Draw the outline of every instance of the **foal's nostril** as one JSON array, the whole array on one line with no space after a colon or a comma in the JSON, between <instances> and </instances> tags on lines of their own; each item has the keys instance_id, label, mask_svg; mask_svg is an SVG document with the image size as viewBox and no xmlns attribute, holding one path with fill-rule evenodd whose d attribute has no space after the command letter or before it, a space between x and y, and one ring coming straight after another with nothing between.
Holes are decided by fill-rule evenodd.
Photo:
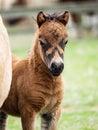
<instances>
[{"instance_id":1,"label":"foal's nostril","mask_svg":"<svg viewBox=\"0 0 98 130\"><path fill-rule=\"evenodd\" d=\"M64 67L64 64L60 62L60 63L53 62L51 65L51 71L54 76L58 76L62 71Z\"/></svg>"},{"instance_id":2,"label":"foal's nostril","mask_svg":"<svg viewBox=\"0 0 98 130\"><path fill-rule=\"evenodd\" d=\"M58 70L62 72L63 68L64 68L64 64L62 63L58 66Z\"/></svg>"},{"instance_id":3,"label":"foal's nostril","mask_svg":"<svg viewBox=\"0 0 98 130\"><path fill-rule=\"evenodd\" d=\"M52 63L51 65L51 69L54 71L58 70L57 69L57 67L56 63Z\"/></svg>"}]
</instances>

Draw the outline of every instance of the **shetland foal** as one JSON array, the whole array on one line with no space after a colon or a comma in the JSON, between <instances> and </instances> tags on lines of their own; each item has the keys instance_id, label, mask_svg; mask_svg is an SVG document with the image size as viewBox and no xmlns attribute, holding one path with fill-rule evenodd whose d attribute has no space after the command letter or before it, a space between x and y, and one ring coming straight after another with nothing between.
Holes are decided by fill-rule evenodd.
<instances>
[{"instance_id":1,"label":"shetland foal","mask_svg":"<svg viewBox=\"0 0 98 130\"><path fill-rule=\"evenodd\" d=\"M35 120L38 114L40 114L41 118L41 130L56 130L57 123L61 113L61 104L63 96L63 88L62 83L61 72L63 71L64 65L64 49L67 42L68 41L67 36L66 28L65 27L68 21L69 17L69 13L67 11L61 14L53 14L51 15L40 12L37 16L37 23L39 28L35 42L30 54L29 57L23 60L20 60L13 58L13 74L11 88L9 95L4 104L2 108L3 112L16 116L20 116L21 118L23 130L34 130L34 126ZM2 119L3 124L4 122L2 117Z\"/></svg>"}]
</instances>

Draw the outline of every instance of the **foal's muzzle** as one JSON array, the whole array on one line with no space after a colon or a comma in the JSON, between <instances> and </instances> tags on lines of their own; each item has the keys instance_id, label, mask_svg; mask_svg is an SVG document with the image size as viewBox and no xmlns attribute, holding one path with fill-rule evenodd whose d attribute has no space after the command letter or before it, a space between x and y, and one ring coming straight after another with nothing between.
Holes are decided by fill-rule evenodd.
<instances>
[{"instance_id":1,"label":"foal's muzzle","mask_svg":"<svg viewBox=\"0 0 98 130\"><path fill-rule=\"evenodd\" d=\"M56 63L57 62L52 62L50 68L50 70L53 76L59 76L61 72L62 72L64 68L64 64L62 62Z\"/></svg>"}]
</instances>

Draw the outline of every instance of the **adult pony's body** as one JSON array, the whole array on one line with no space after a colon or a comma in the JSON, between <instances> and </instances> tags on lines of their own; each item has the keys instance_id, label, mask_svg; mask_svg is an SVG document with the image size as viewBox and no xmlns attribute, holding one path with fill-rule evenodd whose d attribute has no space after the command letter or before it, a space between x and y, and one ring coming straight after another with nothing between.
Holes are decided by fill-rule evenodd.
<instances>
[{"instance_id":1,"label":"adult pony's body","mask_svg":"<svg viewBox=\"0 0 98 130\"><path fill-rule=\"evenodd\" d=\"M0 18L0 108L7 97L10 89L10 88L12 76L12 68L11 53L10 48L8 35L5 27L2 20L1 15Z\"/></svg>"},{"instance_id":2,"label":"adult pony's body","mask_svg":"<svg viewBox=\"0 0 98 130\"><path fill-rule=\"evenodd\" d=\"M13 76L12 80L11 89L8 97L4 103L2 107L2 110L7 113L16 116L20 116L21 118L23 130L34 130L34 128L35 120L38 114L40 114L42 120L41 121L41 130L56 130L57 123L59 119L61 112L61 104L63 97L63 90L64 92L61 73L63 71L64 65L63 59L64 57L64 51L65 45L67 42L67 34L66 29L65 27L68 21L69 15L70 14L66 11L65 13L59 14L48 15L41 12L37 15L37 22L39 29L32 49L30 55L26 58L22 60L19 60L15 57L13 57ZM4 127L3 129L0 130L4 130Z\"/></svg>"}]
</instances>

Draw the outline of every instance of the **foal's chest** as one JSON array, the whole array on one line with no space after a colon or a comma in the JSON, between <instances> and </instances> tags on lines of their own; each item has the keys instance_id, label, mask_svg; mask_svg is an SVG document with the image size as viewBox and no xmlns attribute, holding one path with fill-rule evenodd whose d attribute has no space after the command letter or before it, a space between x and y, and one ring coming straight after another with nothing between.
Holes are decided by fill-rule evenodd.
<instances>
[{"instance_id":1,"label":"foal's chest","mask_svg":"<svg viewBox=\"0 0 98 130\"><path fill-rule=\"evenodd\" d=\"M58 88L60 89L57 88L56 91L52 91L52 93L48 95L48 93L45 101L47 101L45 103L45 107L43 109L43 113L47 113L48 112L53 111L59 107L62 101L63 96L63 92L62 89Z\"/></svg>"}]
</instances>

